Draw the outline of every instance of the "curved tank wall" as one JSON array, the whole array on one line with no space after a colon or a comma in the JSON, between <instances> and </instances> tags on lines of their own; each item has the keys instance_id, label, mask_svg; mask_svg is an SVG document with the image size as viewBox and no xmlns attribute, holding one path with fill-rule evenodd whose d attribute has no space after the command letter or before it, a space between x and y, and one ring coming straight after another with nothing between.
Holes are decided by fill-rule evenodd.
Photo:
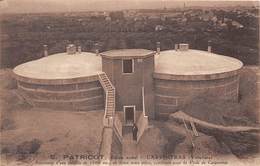
<instances>
[{"instance_id":1,"label":"curved tank wall","mask_svg":"<svg viewBox=\"0 0 260 166\"><path fill-rule=\"evenodd\" d=\"M99 82L97 73L101 71L101 59L100 57L90 53L84 53L72 55L69 55L65 53L61 53L46 57L17 66L13 71L18 83L18 89L27 102L36 107L69 110L104 110L104 99L103 88Z\"/></svg>"},{"instance_id":2,"label":"curved tank wall","mask_svg":"<svg viewBox=\"0 0 260 166\"><path fill-rule=\"evenodd\" d=\"M240 61L236 59L202 51L195 50L179 51L170 50L161 52L159 56L156 57L156 64L154 76L155 82L155 93L156 112L159 114L176 112L176 110L181 109L191 100L195 97L201 95L205 97L209 96L214 97L219 97L223 99L235 101L238 99L239 85L239 71L243 65Z\"/></svg>"}]
</instances>

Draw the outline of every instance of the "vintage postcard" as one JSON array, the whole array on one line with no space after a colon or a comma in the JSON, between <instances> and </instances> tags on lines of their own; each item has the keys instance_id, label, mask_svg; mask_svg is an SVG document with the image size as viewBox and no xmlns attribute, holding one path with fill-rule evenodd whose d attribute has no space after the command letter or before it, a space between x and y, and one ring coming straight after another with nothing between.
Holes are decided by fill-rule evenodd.
<instances>
[{"instance_id":1,"label":"vintage postcard","mask_svg":"<svg viewBox=\"0 0 260 166\"><path fill-rule=\"evenodd\" d=\"M135 166L148 166L152 165L165 166L177 165L186 166L227 166L260 165L260 82L259 1L189 0L17 0L0 0L0 158L0 165L7 166L66 166L70 165Z\"/></svg>"}]
</instances>

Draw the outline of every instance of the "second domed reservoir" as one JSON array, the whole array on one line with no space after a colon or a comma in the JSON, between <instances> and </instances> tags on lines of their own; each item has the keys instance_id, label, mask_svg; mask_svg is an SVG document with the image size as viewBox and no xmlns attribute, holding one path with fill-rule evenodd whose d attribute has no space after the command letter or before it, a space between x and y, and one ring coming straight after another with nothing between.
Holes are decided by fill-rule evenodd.
<instances>
[{"instance_id":1,"label":"second domed reservoir","mask_svg":"<svg viewBox=\"0 0 260 166\"><path fill-rule=\"evenodd\" d=\"M220 97L226 100L238 100L239 80L239 71L243 66L242 62L234 58L215 54L210 52L190 49L179 50L173 50L163 51L158 55L156 56L154 76L155 100L157 113L169 113L182 108L188 101L194 97L202 96L205 97L209 96L214 97Z\"/></svg>"}]
</instances>

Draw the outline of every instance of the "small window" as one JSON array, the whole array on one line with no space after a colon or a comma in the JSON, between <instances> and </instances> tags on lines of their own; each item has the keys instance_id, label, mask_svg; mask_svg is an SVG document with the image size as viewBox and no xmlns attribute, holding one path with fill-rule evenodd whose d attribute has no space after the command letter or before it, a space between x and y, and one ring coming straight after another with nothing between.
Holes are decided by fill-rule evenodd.
<instances>
[{"instance_id":1,"label":"small window","mask_svg":"<svg viewBox=\"0 0 260 166\"><path fill-rule=\"evenodd\" d=\"M133 68L133 59L126 59L128 60L123 60L123 73L133 73L134 69Z\"/></svg>"}]
</instances>

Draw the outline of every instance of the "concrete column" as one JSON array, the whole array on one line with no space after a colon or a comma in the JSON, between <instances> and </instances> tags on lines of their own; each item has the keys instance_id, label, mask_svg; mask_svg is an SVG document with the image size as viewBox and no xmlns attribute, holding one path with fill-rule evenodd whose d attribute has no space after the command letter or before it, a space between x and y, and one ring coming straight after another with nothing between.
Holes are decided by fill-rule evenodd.
<instances>
[{"instance_id":1,"label":"concrete column","mask_svg":"<svg viewBox=\"0 0 260 166\"><path fill-rule=\"evenodd\" d=\"M160 54L160 42L157 42L156 44L157 50L157 54Z\"/></svg>"},{"instance_id":2,"label":"concrete column","mask_svg":"<svg viewBox=\"0 0 260 166\"><path fill-rule=\"evenodd\" d=\"M47 57L48 55L48 46L47 45L43 45L44 49L44 57Z\"/></svg>"}]
</instances>

